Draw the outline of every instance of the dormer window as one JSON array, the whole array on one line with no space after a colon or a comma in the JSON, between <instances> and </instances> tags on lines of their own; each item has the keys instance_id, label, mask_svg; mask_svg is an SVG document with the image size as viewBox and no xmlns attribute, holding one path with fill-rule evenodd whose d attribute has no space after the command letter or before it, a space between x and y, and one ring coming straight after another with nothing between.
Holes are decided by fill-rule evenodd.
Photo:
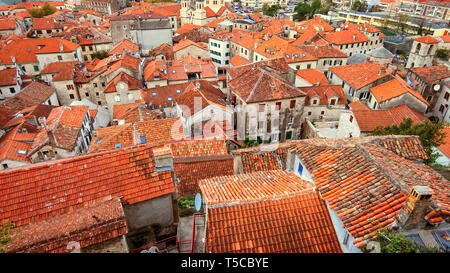
<instances>
[{"instance_id":1,"label":"dormer window","mask_svg":"<svg viewBox=\"0 0 450 273\"><path fill-rule=\"evenodd\" d=\"M313 105L314 105L318 104L318 100L316 99L313 100Z\"/></svg>"},{"instance_id":2,"label":"dormer window","mask_svg":"<svg viewBox=\"0 0 450 273\"><path fill-rule=\"evenodd\" d=\"M331 99L330 104L331 105L336 105L336 99Z\"/></svg>"}]
</instances>

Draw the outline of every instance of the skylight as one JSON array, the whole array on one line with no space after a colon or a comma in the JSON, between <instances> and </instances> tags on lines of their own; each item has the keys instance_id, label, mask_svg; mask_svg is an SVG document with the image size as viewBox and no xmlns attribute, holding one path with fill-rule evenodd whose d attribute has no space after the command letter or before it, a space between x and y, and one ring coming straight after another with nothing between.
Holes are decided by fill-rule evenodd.
<instances>
[{"instance_id":1,"label":"skylight","mask_svg":"<svg viewBox=\"0 0 450 273\"><path fill-rule=\"evenodd\" d=\"M27 151L25 150L19 150L21 149L17 150L17 153L24 155L27 155Z\"/></svg>"},{"instance_id":2,"label":"skylight","mask_svg":"<svg viewBox=\"0 0 450 273\"><path fill-rule=\"evenodd\" d=\"M172 101L172 97L168 97L168 101Z\"/></svg>"},{"instance_id":3,"label":"skylight","mask_svg":"<svg viewBox=\"0 0 450 273\"><path fill-rule=\"evenodd\" d=\"M182 92L180 91L182 90L178 89L177 88L176 93L180 94Z\"/></svg>"},{"instance_id":4,"label":"skylight","mask_svg":"<svg viewBox=\"0 0 450 273\"><path fill-rule=\"evenodd\" d=\"M156 92L152 92L152 97L156 97L157 93L156 95Z\"/></svg>"},{"instance_id":5,"label":"skylight","mask_svg":"<svg viewBox=\"0 0 450 273\"><path fill-rule=\"evenodd\" d=\"M140 136L140 138L141 144L145 144L146 142L146 137L144 136Z\"/></svg>"},{"instance_id":6,"label":"skylight","mask_svg":"<svg viewBox=\"0 0 450 273\"><path fill-rule=\"evenodd\" d=\"M122 148L122 145L120 144L115 144L115 148L118 149Z\"/></svg>"}]
</instances>

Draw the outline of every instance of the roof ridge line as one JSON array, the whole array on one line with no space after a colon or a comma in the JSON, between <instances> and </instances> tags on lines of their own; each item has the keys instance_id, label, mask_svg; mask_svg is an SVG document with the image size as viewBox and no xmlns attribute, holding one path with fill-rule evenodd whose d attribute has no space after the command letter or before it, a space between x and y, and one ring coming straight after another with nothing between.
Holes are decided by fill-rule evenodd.
<instances>
[{"instance_id":1,"label":"roof ridge line","mask_svg":"<svg viewBox=\"0 0 450 273\"><path fill-rule=\"evenodd\" d=\"M260 76L255 84L255 85L252 89L249 95L247 96L246 101L247 103L253 95L255 90L256 90L256 88L259 84L261 82L263 75L264 77L265 72L264 70L258 67L255 68L259 69L262 72Z\"/></svg>"}]
</instances>

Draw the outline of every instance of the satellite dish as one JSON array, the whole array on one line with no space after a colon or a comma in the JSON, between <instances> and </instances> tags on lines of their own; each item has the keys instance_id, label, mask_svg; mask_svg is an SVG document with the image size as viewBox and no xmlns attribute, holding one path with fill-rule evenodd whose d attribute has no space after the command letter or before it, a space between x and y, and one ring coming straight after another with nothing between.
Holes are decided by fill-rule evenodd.
<instances>
[{"instance_id":1,"label":"satellite dish","mask_svg":"<svg viewBox=\"0 0 450 273\"><path fill-rule=\"evenodd\" d=\"M195 207L196 211L200 211L201 207L202 200L201 195L200 193L197 193L195 197Z\"/></svg>"},{"instance_id":2,"label":"satellite dish","mask_svg":"<svg viewBox=\"0 0 450 273\"><path fill-rule=\"evenodd\" d=\"M433 89L436 91L439 91L440 90L440 86L441 85L438 84L434 85Z\"/></svg>"}]
</instances>

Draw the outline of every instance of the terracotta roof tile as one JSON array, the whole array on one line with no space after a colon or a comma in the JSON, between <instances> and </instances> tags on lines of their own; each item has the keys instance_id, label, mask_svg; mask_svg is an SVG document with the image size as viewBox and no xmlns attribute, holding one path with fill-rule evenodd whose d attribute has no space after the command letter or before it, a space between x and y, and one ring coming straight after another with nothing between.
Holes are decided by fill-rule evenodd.
<instances>
[{"instance_id":1,"label":"terracotta roof tile","mask_svg":"<svg viewBox=\"0 0 450 273\"><path fill-rule=\"evenodd\" d=\"M140 103L126 104L121 105L117 104L113 106L113 119L125 120L125 123L133 123L141 121L154 120L159 118L159 114L148 109L143 104L139 102Z\"/></svg>"},{"instance_id":2,"label":"terracotta roof tile","mask_svg":"<svg viewBox=\"0 0 450 273\"><path fill-rule=\"evenodd\" d=\"M385 70L382 74L378 73L382 70L382 66L378 63L373 63L365 62L367 63L352 64L343 66L331 67L330 70L340 78L357 90L381 78L385 77L388 74Z\"/></svg>"},{"instance_id":3,"label":"terracotta roof tile","mask_svg":"<svg viewBox=\"0 0 450 273\"><path fill-rule=\"evenodd\" d=\"M450 69L445 65L443 64L435 66L429 67L414 68L410 68L410 69L413 73L417 75L427 83L431 83L435 81L445 79L449 77L450 77Z\"/></svg>"},{"instance_id":4,"label":"terracotta roof tile","mask_svg":"<svg viewBox=\"0 0 450 273\"><path fill-rule=\"evenodd\" d=\"M284 171L278 170L271 170L273 171L255 172L230 176L214 177L202 180L198 182L204 199L209 208L224 206L231 204L241 204L253 202L290 197L307 193L313 192L313 184L302 179L294 174L290 174Z\"/></svg>"},{"instance_id":5,"label":"terracotta roof tile","mask_svg":"<svg viewBox=\"0 0 450 273\"><path fill-rule=\"evenodd\" d=\"M241 55L235 55L235 56L231 58L229 62L230 62L230 64L234 66L238 66L250 63L250 61L249 60L245 58L240 56Z\"/></svg>"},{"instance_id":6,"label":"terracotta roof tile","mask_svg":"<svg viewBox=\"0 0 450 273\"><path fill-rule=\"evenodd\" d=\"M311 174L317 188L332 210L336 212L345 227L355 239L353 243L360 246L366 235L373 234L382 227L387 227L393 223L397 214L407 199L407 195L413 185L426 185L432 187L437 194L433 199L440 207L447 209L449 203L447 191L448 187L448 181L426 165L414 163L398 155L421 156L418 149L412 146L422 146L415 136L386 136L377 137L342 139L312 139L297 141L291 151L298 155L307 169ZM412 150L412 154L401 150Z\"/></svg>"},{"instance_id":7,"label":"terracotta roof tile","mask_svg":"<svg viewBox=\"0 0 450 273\"><path fill-rule=\"evenodd\" d=\"M364 34L359 31L355 30L343 30L339 31L326 34L326 40L333 44L339 45L346 44L351 44L355 43L368 42L369 40Z\"/></svg>"},{"instance_id":8,"label":"terracotta roof tile","mask_svg":"<svg viewBox=\"0 0 450 273\"><path fill-rule=\"evenodd\" d=\"M426 118L423 114L413 109L407 105L403 104L386 110L352 110L355 117L359 127L362 132L370 132L374 131L376 127L380 126L383 127L395 125L399 125L403 120L407 118L411 118L414 123L419 123L423 122Z\"/></svg>"},{"instance_id":9,"label":"terracotta roof tile","mask_svg":"<svg viewBox=\"0 0 450 273\"><path fill-rule=\"evenodd\" d=\"M109 52L109 55L119 54L123 54L123 51L129 52L129 53L134 55L139 49L139 46L130 41L126 39L125 39L120 42L112 47Z\"/></svg>"},{"instance_id":10,"label":"terracotta roof tile","mask_svg":"<svg viewBox=\"0 0 450 273\"><path fill-rule=\"evenodd\" d=\"M7 99L3 102L0 105L2 107L13 113L16 113L26 108L39 104L44 103L48 100L50 96L56 92L56 89L42 82L38 81L35 81L23 88L22 91L13 97Z\"/></svg>"},{"instance_id":11,"label":"terracotta roof tile","mask_svg":"<svg viewBox=\"0 0 450 273\"><path fill-rule=\"evenodd\" d=\"M85 248L91 245L98 244L103 242L126 234L128 230L120 199L116 198L60 215L55 216L36 223L31 223L20 228L15 232L12 233L12 241L8 244L6 252L49 253L66 253L72 251L68 246L69 242L74 241L78 242L81 248Z\"/></svg>"},{"instance_id":12,"label":"terracotta roof tile","mask_svg":"<svg viewBox=\"0 0 450 273\"><path fill-rule=\"evenodd\" d=\"M142 144L143 138L141 136L145 137L145 144L163 143L178 140L184 139L184 132L179 118L172 118L168 119L148 120L147 121L137 122L133 124L129 123L124 125L120 125L96 129L93 133L92 141L89 147L89 153L112 150L116 149L116 144L120 144L122 148Z\"/></svg>"},{"instance_id":13,"label":"terracotta roof tile","mask_svg":"<svg viewBox=\"0 0 450 273\"><path fill-rule=\"evenodd\" d=\"M296 75L310 83L310 84L315 85L320 81L320 85L327 85L328 81L324 73L317 69L300 69L302 70L297 70Z\"/></svg>"},{"instance_id":14,"label":"terracotta roof tile","mask_svg":"<svg viewBox=\"0 0 450 273\"><path fill-rule=\"evenodd\" d=\"M338 239L325 203L317 192L298 196L276 200L272 200L213 208L208 208L205 244L205 252L222 253L247 253L251 252L264 253L338 253L342 252Z\"/></svg>"},{"instance_id":15,"label":"terracotta roof tile","mask_svg":"<svg viewBox=\"0 0 450 273\"><path fill-rule=\"evenodd\" d=\"M0 70L0 86L8 86L17 84L16 78L17 74L17 72L16 68L8 68L6 69Z\"/></svg>"},{"instance_id":16,"label":"terracotta roof tile","mask_svg":"<svg viewBox=\"0 0 450 273\"><path fill-rule=\"evenodd\" d=\"M450 127L448 127L443 130L446 134L445 140L444 138L445 143L443 144L438 147L440 151L444 153L446 156L450 158Z\"/></svg>"},{"instance_id":17,"label":"terracotta roof tile","mask_svg":"<svg viewBox=\"0 0 450 273\"><path fill-rule=\"evenodd\" d=\"M175 175L179 180L177 186L177 191L178 195L193 194L200 192L198 181L208 178L219 176L231 175L235 173L233 168L234 164L233 158L231 155L223 154L224 155L201 156L183 158L183 157L174 158L174 169Z\"/></svg>"},{"instance_id":18,"label":"terracotta roof tile","mask_svg":"<svg viewBox=\"0 0 450 273\"><path fill-rule=\"evenodd\" d=\"M409 94L428 106L429 104L419 93L411 88L403 79L396 75L394 79L371 88L370 90L378 102L381 103L387 101L405 94Z\"/></svg>"},{"instance_id":19,"label":"terracotta roof tile","mask_svg":"<svg viewBox=\"0 0 450 273\"><path fill-rule=\"evenodd\" d=\"M15 224L19 228L27 224L39 222L54 216L61 215L71 210L79 209L108 196L121 197L122 203L132 204L174 192L174 185L169 171L155 172L155 165L151 146L139 147L85 155L0 171L0 219L7 219Z\"/></svg>"},{"instance_id":20,"label":"terracotta roof tile","mask_svg":"<svg viewBox=\"0 0 450 273\"><path fill-rule=\"evenodd\" d=\"M414 40L419 42L424 43L431 44L438 43L440 42L436 39L430 36L423 36L419 37L414 39Z\"/></svg>"}]
</instances>

